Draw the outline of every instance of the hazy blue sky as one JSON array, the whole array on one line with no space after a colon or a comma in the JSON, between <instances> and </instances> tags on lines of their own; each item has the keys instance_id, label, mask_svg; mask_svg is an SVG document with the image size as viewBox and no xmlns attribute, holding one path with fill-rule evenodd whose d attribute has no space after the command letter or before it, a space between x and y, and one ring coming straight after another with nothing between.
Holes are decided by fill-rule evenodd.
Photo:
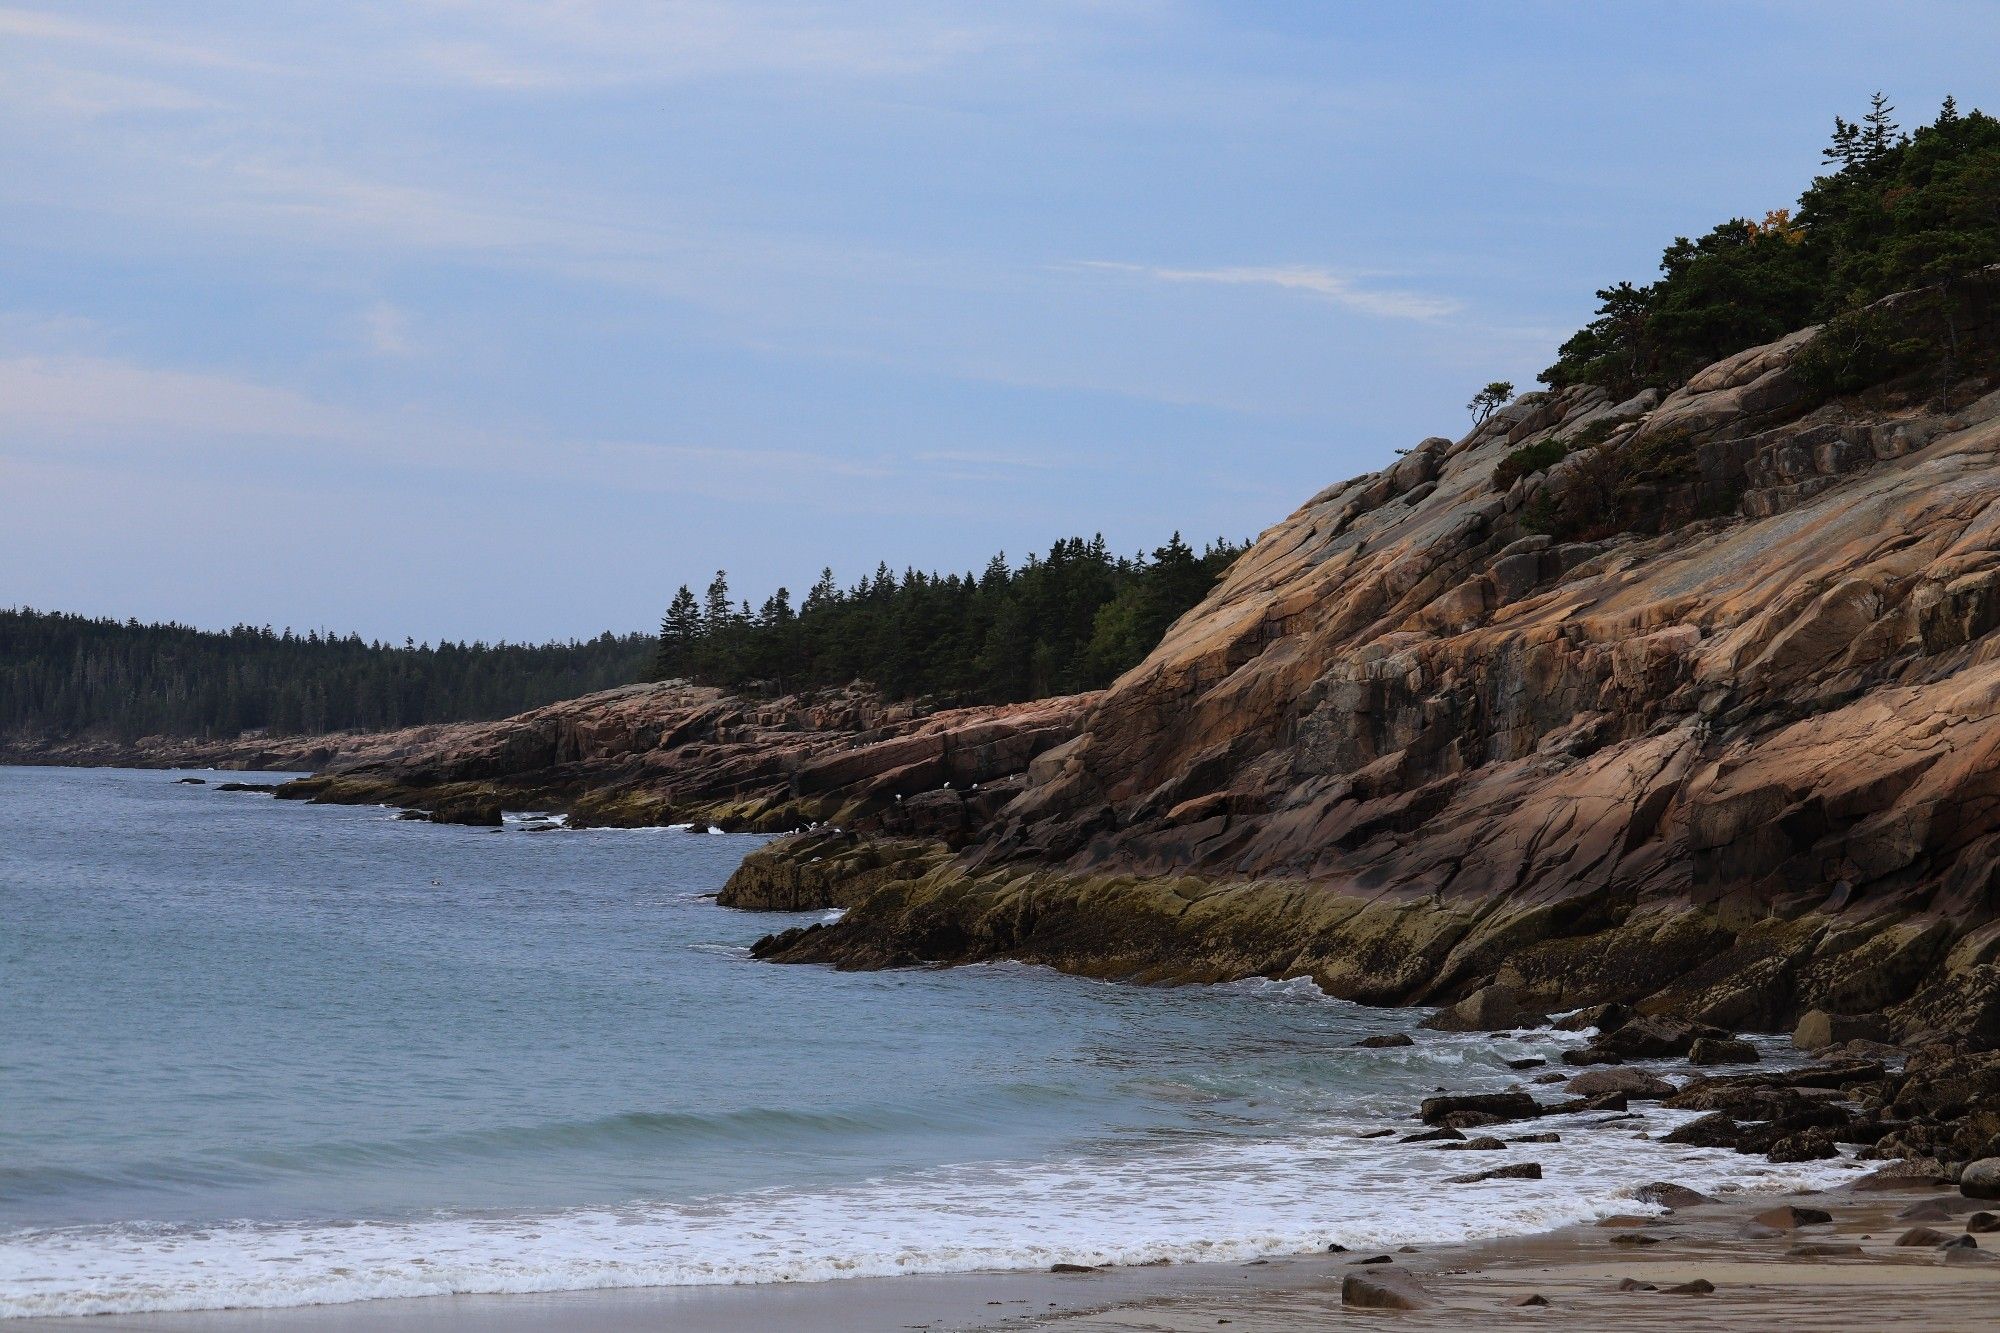
<instances>
[{"instance_id":1,"label":"hazy blue sky","mask_svg":"<svg viewBox=\"0 0 2000 1333\"><path fill-rule=\"evenodd\" d=\"M1670 235L1789 202L1810 175L1831 120L1884 87L1912 121L1954 90L1963 104L1995 107L2000 4L1970 3L1175 3L759 3L610 0L48 2L0 9L0 601L101 614L332 627L397 638L561 636L651 624L672 588L727 566L740 593L805 587L823 562L847 578L876 564L965 567L1099 529L1120 549L1262 529L1315 491L1430 433L1460 434L1469 391L1496 376L1527 386L1606 281L1647 275Z\"/></svg>"}]
</instances>

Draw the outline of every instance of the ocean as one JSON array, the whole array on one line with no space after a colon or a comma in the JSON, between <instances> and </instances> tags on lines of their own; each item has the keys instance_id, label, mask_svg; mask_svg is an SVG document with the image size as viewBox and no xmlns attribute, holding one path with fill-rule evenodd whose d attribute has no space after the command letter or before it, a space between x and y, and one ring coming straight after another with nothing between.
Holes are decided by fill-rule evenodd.
<instances>
[{"instance_id":1,"label":"ocean","mask_svg":"<svg viewBox=\"0 0 2000 1333\"><path fill-rule=\"evenodd\" d=\"M855 974L753 962L746 948L758 935L825 915L742 914L711 899L756 837L672 830L534 830L517 814L498 832L398 820L390 809L307 806L215 786L275 776L147 771L0 767L0 1317L300 1305L434 1294L809 1281L866 1275L1218 1260L1529 1232L1625 1210L1639 1184L1822 1186L1852 1172L1848 1163L1788 1165L1656 1142L1673 1113L1537 1121L1563 1141L1469 1154L1358 1136L1386 1127L1407 1131L1422 1096L1515 1084L1507 1059L1556 1058L1575 1035L1457 1036L1413 1031L1420 1013L1335 1002L1302 980L1163 989L1081 979L1016 964ZM1447 1177L1527 1158L1544 1164L1543 1180L1448 1186ZM1414 1046L1360 1050L1357 1038L1405 1030Z\"/></svg>"}]
</instances>

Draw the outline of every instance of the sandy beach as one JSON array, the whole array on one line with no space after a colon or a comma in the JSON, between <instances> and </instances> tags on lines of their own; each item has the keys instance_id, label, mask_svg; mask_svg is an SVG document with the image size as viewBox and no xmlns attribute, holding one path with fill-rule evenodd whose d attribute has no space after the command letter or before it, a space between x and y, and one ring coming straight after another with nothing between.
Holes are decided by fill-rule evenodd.
<instances>
[{"instance_id":1,"label":"sandy beach","mask_svg":"<svg viewBox=\"0 0 2000 1333\"><path fill-rule=\"evenodd\" d=\"M1942 1186L1914 1184L1888 1189L1850 1188L1813 1194L1738 1196L1661 1215L1615 1218L1535 1236L1393 1253L1387 1266L1365 1254L1317 1255L1226 1265L1190 1265L1071 1274L976 1274L785 1285L393 1300L307 1308L21 1321L21 1330L86 1329L99 1333L339 1333L517 1331L561 1327L574 1333L741 1333L776 1329L837 1333L922 1329L956 1333L1029 1329L1085 1333L1178 1333L1228 1326L1271 1333L1298 1333L1367 1319L1432 1330L1511 1328L1536 1319L1569 1329L1667 1330L1701 1326L1733 1333L1804 1327L1825 1331L1915 1328L1951 1333L2000 1327L2000 1233L1972 1236L1981 1258L1954 1260L1934 1244L1898 1246L1896 1240L1919 1225L1956 1239L1982 1205ZM1344 1279L1389 1270L1405 1271L1430 1304L1415 1310L1358 1309L1343 1303ZM1753 1219L1789 1205L1831 1213L1831 1223L1774 1229ZM1898 1216L1928 1202L1950 1216L1925 1219ZM1703 1282L1713 1291L1674 1291ZM1535 1295L1547 1306L1516 1304Z\"/></svg>"}]
</instances>

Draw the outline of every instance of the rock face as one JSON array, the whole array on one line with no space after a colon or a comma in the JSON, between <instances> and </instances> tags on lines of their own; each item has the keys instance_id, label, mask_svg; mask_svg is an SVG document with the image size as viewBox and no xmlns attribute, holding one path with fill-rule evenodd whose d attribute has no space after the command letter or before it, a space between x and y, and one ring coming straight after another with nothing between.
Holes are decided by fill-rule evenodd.
<instances>
[{"instance_id":1,"label":"rock face","mask_svg":"<svg viewBox=\"0 0 2000 1333\"><path fill-rule=\"evenodd\" d=\"M1083 695L1019 705L935 711L888 703L860 688L759 702L679 682L625 687L540 708L500 722L440 725L374 737L365 749L277 792L280 798L411 806L447 819L504 808L565 810L573 826L663 824L698 821L731 830L788 831L822 823L840 827L844 842L825 834L761 876L751 867L740 901L742 906L838 906L875 883L884 864L905 864L909 848L853 846L852 831L925 839L923 851L962 845L1024 787L1029 763L1074 736L1095 696Z\"/></svg>"},{"instance_id":2,"label":"rock face","mask_svg":"<svg viewBox=\"0 0 2000 1333\"><path fill-rule=\"evenodd\" d=\"M1426 439L1390 469L1329 488L1263 536L1146 659L1092 704L1077 734L1034 759L1024 785L948 866L869 895L841 922L766 955L858 967L1013 956L1095 974L1183 980L1309 975L1332 994L1371 1002L1448 1004L1498 982L1541 1011L1616 1000L1732 1029L1787 1030L1806 1012L1883 1013L1890 1034L1953 1032L2000 1038L2000 393L1961 384L1950 406L1890 396L1815 404L1788 369L1807 331L1713 366L1664 400L1615 404L1588 387L1523 397L1461 440ZM1549 533L1551 506L1605 459L1640 459L1654 529L1568 540ZM1556 441L1563 461L1496 489L1495 470L1516 451Z\"/></svg>"}]
</instances>

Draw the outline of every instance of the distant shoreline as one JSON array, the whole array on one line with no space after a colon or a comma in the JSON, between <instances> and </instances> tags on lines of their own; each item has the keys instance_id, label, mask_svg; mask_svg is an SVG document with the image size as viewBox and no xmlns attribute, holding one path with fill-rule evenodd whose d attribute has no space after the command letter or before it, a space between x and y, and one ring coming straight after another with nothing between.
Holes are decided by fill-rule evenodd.
<instances>
[{"instance_id":1,"label":"distant shoreline","mask_svg":"<svg viewBox=\"0 0 2000 1333\"><path fill-rule=\"evenodd\" d=\"M391 738L409 739L430 729L414 728L399 732L369 732L353 731L277 737L263 736L218 740L156 736L125 742L87 738L0 738L0 766L167 769L185 768L248 771L318 772L332 762L376 750Z\"/></svg>"}]
</instances>

